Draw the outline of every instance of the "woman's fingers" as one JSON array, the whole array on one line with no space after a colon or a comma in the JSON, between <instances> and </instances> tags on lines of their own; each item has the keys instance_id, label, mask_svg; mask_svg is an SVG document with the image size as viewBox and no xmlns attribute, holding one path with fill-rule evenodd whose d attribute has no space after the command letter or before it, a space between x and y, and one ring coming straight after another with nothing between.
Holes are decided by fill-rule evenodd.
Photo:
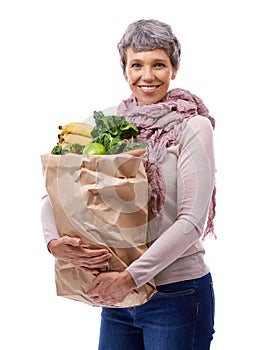
<instances>
[{"instance_id":1,"label":"woman's fingers","mask_svg":"<svg viewBox=\"0 0 269 350\"><path fill-rule=\"evenodd\" d=\"M81 239L77 237L64 236L59 239L64 244L74 246L79 246L81 241Z\"/></svg>"},{"instance_id":2,"label":"woman's fingers","mask_svg":"<svg viewBox=\"0 0 269 350\"><path fill-rule=\"evenodd\" d=\"M55 257L59 258L71 263L75 266L82 269L89 271L94 274L98 274L100 270L105 269L109 266L108 261L112 256L108 251L108 250L103 248L99 249L92 249L81 245L81 241L79 238L64 236L62 238L53 241L50 245L51 251Z\"/></svg>"}]
</instances>

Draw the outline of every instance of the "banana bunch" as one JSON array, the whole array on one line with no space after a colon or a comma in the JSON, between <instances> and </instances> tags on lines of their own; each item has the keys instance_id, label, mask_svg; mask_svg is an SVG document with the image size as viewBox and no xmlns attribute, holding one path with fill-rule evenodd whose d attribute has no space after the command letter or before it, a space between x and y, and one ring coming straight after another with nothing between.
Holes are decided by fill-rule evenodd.
<instances>
[{"instance_id":1,"label":"banana bunch","mask_svg":"<svg viewBox=\"0 0 269 350\"><path fill-rule=\"evenodd\" d=\"M60 125L58 128L61 130L60 134L58 136L58 141L57 145L63 147L61 148L65 148L67 145L78 144L84 146L88 145L92 140L91 132L93 128L93 126L89 124L81 122L72 122L74 123L69 123L63 126Z\"/></svg>"}]
</instances>

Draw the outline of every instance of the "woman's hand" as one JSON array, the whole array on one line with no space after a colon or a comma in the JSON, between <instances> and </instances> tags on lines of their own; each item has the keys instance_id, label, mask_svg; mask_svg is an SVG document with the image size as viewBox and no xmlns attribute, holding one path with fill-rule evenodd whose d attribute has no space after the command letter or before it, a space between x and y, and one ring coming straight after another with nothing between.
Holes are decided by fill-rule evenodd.
<instances>
[{"instance_id":1,"label":"woman's hand","mask_svg":"<svg viewBox=\"0 0 269 350\"><path fill-rule=\"evenodd\" d=\"M92 274L99 274L101 269L108 267L108 261L111 257L111 254L105 249L94 249L86 248L82 246L80 238L71 237L67 236L64 236L59 239L54 239L49 242L48 248L54 257L64 260L83 270L90 272Z\"/></svg>"},{"instance_id":2,"label":"woman's hand","mask_svg":"<svg viewBox=\"0 0 269 350\"><path fill-rule=\"evenodd\" d=\"M126 296L134 289L136 288L136 284L131 276L126 270L122 272L105 272L101 273L96 277L94 278L93 283L93 287L88 293L88 294L92 300L103 305L112 305L117 303L123 301Z\"/></svg>"}]
</instances>

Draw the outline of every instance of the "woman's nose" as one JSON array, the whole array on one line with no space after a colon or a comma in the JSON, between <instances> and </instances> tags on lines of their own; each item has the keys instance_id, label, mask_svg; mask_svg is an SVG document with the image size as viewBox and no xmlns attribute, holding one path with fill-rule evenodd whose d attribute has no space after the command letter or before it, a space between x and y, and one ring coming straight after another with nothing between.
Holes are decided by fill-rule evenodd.
<instances>
[{"instance_id":1,"label":"woman's nose","mask_svg":"<svg viewBox=\"0 0 269 350\"><path fill-rule=\"evenodd\" d=\"M150 81L154 80L154 75L152 69L144 67L143 69L142 76L143 80L146 81Z\"/></svg>"}]
</instances>

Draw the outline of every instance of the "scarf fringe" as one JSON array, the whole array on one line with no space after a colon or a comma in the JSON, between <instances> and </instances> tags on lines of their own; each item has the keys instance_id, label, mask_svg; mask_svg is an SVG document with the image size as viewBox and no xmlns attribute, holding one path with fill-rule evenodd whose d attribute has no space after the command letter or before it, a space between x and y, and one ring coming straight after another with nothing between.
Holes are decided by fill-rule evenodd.
<instances>
[{"instance_id":1,"label":"scarf fringe","mask_svg":"<svg viewBox=\"0 0 269 350\"><path fill-rule=\"evenodd\" d=\"M154 163L147 160L144 160L144 166L146 171L151 192L151 209L152 213L154 216L158 216L161 211L163 207L163 204L165 200L165 191L163 187L164 182L163 180L163 176L157 163Z\"/></svg>"}]
</instances>

